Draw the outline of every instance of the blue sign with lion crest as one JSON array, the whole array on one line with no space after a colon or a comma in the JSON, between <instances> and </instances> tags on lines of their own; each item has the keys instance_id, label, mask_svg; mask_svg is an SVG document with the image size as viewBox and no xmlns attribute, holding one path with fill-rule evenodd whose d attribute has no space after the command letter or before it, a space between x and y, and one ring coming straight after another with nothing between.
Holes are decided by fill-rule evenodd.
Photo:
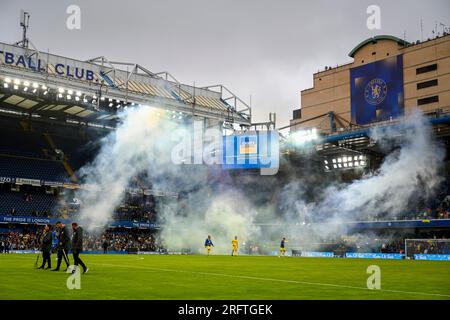
<instances>
[{"instance_id":1,"label":"blue sign with lion crest","mask_svg":"<svg viewBox=\"0 0 450 320\"><path fill-rule=\"evenodd\" d=\"M351 108L351 118L353 123L360 124L366 124L393 119L404 114L403 72L403 56L399 55L350 69Z\"/></svg>"}]
</instances>

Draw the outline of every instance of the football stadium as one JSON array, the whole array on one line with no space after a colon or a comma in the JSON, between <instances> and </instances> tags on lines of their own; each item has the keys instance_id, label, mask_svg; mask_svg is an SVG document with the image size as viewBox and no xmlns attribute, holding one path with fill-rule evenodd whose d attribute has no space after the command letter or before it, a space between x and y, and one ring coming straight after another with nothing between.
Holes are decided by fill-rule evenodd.
<instances>
[{"instance_id":1,"label":"football stadium","mask_svg":"<svg viewBox=\"0 0 450 320\"><path fill-rule=\"evenodd\" d=\"M27 36L29 13L23 10L20 23L24 37L17 43L0 43L0 300L317 300L352 299L361 300L450 300L450 34L444 31L427 40L410 42L392 35L375 35L348 49L352 63L330 67L313 74L313 87L301 89L301 108L294 110L289 125L278 128L274 112L269 115L267 122L254 122L250 103L234 94L234 88L225 85L197 86L180 82L171 73L154 71L136 62L111 60L105 55L88 59L62 56L36 49Z\"/></svg>"}]
</instances>

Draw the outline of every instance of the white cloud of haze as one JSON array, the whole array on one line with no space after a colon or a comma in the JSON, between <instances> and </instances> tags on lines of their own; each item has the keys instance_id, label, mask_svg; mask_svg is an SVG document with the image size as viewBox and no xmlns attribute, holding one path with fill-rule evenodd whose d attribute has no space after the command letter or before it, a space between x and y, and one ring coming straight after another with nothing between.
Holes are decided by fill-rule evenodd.
<instances>
[{"instance_id":1,"label":"white cloud of haze","mask_svg":"<svg viewBox=\"0 0 450 320\"><path fill-rule=\"evenodd\" d=\"M99 152L94 161L90 164L82 168L78 174L90 188L78 191L77 197L82 201L80 216L80 221L91 228L102 227L111 219L112 212L119 206L123 198L125 190L129 185L130 181L142 172L156 173L165 168L170 168L166 164L170 162L170 156L167 152L167 140L171 138L169 134L175 127L175 123L162 120L154 109L147 107L131 108L120 114L122 122L114 132L103 138Z\"/></svg>"},{"instance_id":2,"label":"white cloud of haze","mask_svg":"<svg viewBox=\"0 0 450 320\"><path fill-rule=\"evenodd\" d=\"M283 236L297 240L301 243L319 243L328 238L345 234L349 231L345 222L380 216L395 219L411 209L410 200L430 199L441 182L440 170L445 154L444 149L434 140L431 126L419 111L409 116L398 126L389 128L375 127L371 132L370 137L380 145L390 146L390 151L377 171L347 184L334 184L327 187L317 186L314 181L324 180L324 173L308 172L312 177L298 179L294 177L280 182L272 188L264 183L275 183L275 177L247 176L238 183L226 172L197 165L173 165L171 158L171 133L184 125L180 123L157 117L154 109L147 107L134 108L120 114L122 121L117 130L102 140L102 147L95 160L80 171L85 183L92 187L88 190L81 190L77 196L81 201L81 221L89 230L105 226L111 219L113 212L121 202L125 191L134 177L144 172L151 188L185 193L176 200L159 201L157 211L161 225L160 240L170 249L190 248L195 253L202 252L203 242L208 234L212 234L216 253L228 254L231 240L236 234L242 242L263 243L276 243ZM316 194L316 202L307 201L307 194L312 188ZM261 227L261 221L272 227ZM93 193L92 189L107 191Z\"/></svg>"},{"instance_id":3,"label":"white cloud of haze","mask_svg":"<svg viewBox=\"0 0 450 320\"><path fill-rule=\"evenodd\" d=\"M303 186L297 182L286 186L281 195L281 203L288 203L289 209L284 217L291 226L293 222L307 225L312 222L309 230L298 229L298 234L291 235L305 242L311 242L334 237L338 235L344 235L349 231L346 222L353 221L373 220L379 217L390 219L398 219L416 209L411 203L415 204L419 201L431 199L444 178L440 175L446 150L434 139L431 126L427 120L420 111L416 111L395 127L376 127L370 132L371 139L382 145L397 145L384 159L379 169L351 183L345 184L332 185L322 190L320 200L316 203L307 203L301 198Z\"/></svg>"}]
</instances>

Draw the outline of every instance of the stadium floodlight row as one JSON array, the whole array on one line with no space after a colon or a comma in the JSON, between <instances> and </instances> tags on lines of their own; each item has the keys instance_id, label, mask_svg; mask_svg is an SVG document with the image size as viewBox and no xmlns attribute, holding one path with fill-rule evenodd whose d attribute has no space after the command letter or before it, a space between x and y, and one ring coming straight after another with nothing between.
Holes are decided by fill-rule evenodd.
<instances>
[{"instance_id":1,"label":"stadium floodlight row","mask_svg":"<svg viewBox=\"0 0 450 320\"><path fill-rule=\"evenodd\" d=\"M55 111L63 112L69 116L87 121L115 120L116 109L138 105L148 105L181 115L194 116L248 126L251 124L251 107L222 85L200 88L183 84L179 82L167 72L154 73L138 64L118 62L113 62L103 57L82 61L4 43L0 43L0 100L13 108L31 113L43 113ZM107 115L101 111L109 110Z\"/></svg>"}]
</instances>

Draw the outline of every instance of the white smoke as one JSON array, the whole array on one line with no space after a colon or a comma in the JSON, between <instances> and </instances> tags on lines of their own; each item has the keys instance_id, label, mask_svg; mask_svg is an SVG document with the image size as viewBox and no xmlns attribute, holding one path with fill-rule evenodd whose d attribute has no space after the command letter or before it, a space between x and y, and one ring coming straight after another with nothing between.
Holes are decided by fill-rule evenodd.
<instances>
[{"instance_id":1,"label":"white smoke","mask_svg":"<svg viewBox=\"0 0 450 320\"><path fill-rule=\"evenodd\" d=\"M159 237L168 249L188 248L196 252L202 250L204 240L208 234L212 235L217 253L229 253L231 240L236 234L242 242L265 243L269 242L277 244L283 236L305 243L318 243L335 238L347 232L347 222L377 217L400 218L403 213L410 209L410 202L418 198L426 200L430 198L441 181L439 171L445 154L440 145L434 140L431 127L419 112L412 114L398 127L387 129L377 127L371 133L370 138L389 152L378 170L350 184L334 184L324 188L313 181L324 181L324 173L310 173L314 176L307 179L295 177L271 189L260 176L249 177L245 187L239 186L226 173L203 166L185 165L175 165L170 158L173 149L172 132L181 127L181 124L158 117L154 109L146 107L134 108L121 113L121 123L114 132L103 139L101 149L95 160L80 171L85 183L92 188L79 191L77 198L81 199L81 222L89 229L105 226L111 219L114 212L122 201L126 189L134 178L143 173L152 188L174 192L186 192L177 200L160 201L157 208L157 215L162 226ZM316 192L315 201L306 201L308 190ZM261 220L272 227L261 227ZM278 198L277 206L272 198Z\"/></svg>"},{"instance_id":2,"label":"white smoke","mask_svg":"<svg viewBox=\"0 0 450 320\"><path fill-rule=\"evenodd\" d=\"M249 239L255 239L259 238L259 228L252 225L254 219L258 212L254 209L245 196L233 190L225 191L217 194L205 187L191 195L184 201L191 202L184 206L184 212L179 210L180 203L173 204L174 208L164 210L159 212L164 220L163 227L160 235L167 247L173 249L180 249L187 248L191 249L196 253L203 252L203 241L207 235L212 235L212 239L215 246L215 252L223 254L230 253L230 242L236 235L242 243ZM203 204L198 204L199 200Z\"/></svg>"},{"instance_id":3,"label":"white smoke","mask_svg":"<svg viewBox=\"0 0 450 320\"><path fill-rule=\"evenodd\" d=\"M188 195L177 200L167 199L158 204L158 212L159 222L163 224L160 236L162 242L171 249L180 249L189 248L197 251L203 246L203 242L207 235L211 234L216 245L215 251L219 253L228 253L230 240L237 234L241 240L251 237L257 232L257 228L250 225L257 213L245 197L232 189L215 190L216 182L210 182L211 170L205 166L174 164L171 154L174 149L173 133L184 129L187 135L192 127L158 116L159 112L149 107L140 107L120 113L121 122L117 129L101 141L101 148L94 161L81 169L78 174L88 188L80 190L77 195L81 202L80 221L89 231L102 230L111 220L114 212L122 202L127 188L137 175L146 180L144 184L156 190L171 192L188 192ZM223 173L219 172L219 178L223 178Z\"/></svg>"},{"instance_id":4,"label":"white smoke","mask_svg":"<svg viewBox=\"0 0 450 320\"><path fill-rule=\"evenodd\" d=\"M445 153L433 138L431 126L418 110L407 118L400 126L387 128L375 127L370 134L371 138L377 142L382 143L400 139L398 149L387 155L378 171L352 183L339 190L331 189L327 191L328 195L321 205L322 209L332 209L333 218L338 219L342 218L360 220L359 218L381 215L394 218L408 210L408 202L414 198L429 199L443 179L440 173Z\"/></svg>"},{"instance_id":5,"label":"white smoke","mask_svg":"<svg viewBox=\"0 0 450 320\"><path fill-rule=\"evenodd\" d=\"M351 221L364 221L382 218L395 220L403 218L403 214L409 214L416 209L410 203L430 199L443 179L440 173L445 155L445 151L433 137L432 127L420 111L415 111L397 126L381 127L375 127L370 134L370 138L383 147L393 149L386 157L378 170L348 184L334 184L321 191L320 201L316 203L306 203L302 197L296 197L304 187L298 182L288 184L283 190L281 202L289 204L289 210L285 216L287 220L312 226L307 230L297 229L299 238L305 242L333 238L340 235L345 235L349 229L347 223ZM305 233L309 238L305 239Z\"/></svg>"},{"instance_id":6,"label":"white smoke","mask_svg":"<svg viewBox=\"0 0 450 320\"><path fill-rule=\"evenodd\" d=\"M80 221L91 230L97 227L103 227L109 222L115 209L120 205L130 181L142 172L157 172L169 166L165 165L170 159L167 155L167 138L163 135L168 133L175 127L173 123L161 120L154 109L147 107L129 109L120 115L122 122L117 129L102 140L100 150L94 161L81 169L78 175L82 178L85 185L90 188L80 190L77 196L81 201Z\"/></svg>"}]
</instances>

